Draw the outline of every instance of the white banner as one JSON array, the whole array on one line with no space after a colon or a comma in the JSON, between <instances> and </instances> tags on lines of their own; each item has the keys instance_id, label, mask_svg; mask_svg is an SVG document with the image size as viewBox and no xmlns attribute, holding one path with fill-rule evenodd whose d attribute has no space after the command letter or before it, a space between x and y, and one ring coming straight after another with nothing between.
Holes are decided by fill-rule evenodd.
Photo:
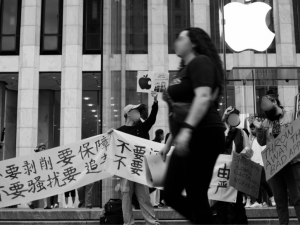
<instances>
[{"instance_id":1,"label":"white banner","mask_svg":"<svg viewBox=\"0 0 300 225\"><path fill-rule=\"evenodd\" d=\"M208 195L209 199L213 200L229 202L236 202L237 194L237 190L229 185L229 180L231 171L232 157L231 155L220 155L215 165L211 182L210 187L208 191Z\"/></svg>"},{"instance_id":2,"label":"white banner","mask_svg":"<svg viewBox=\"0 0 300 225\"><path fill-rule=\"evenodd\" d=\"M150 172L145 156L157 155L163 144L143 139L123 133L115 130L111 135L104 134L93 137L69 144L37 153L12 159L1 161L0 166L0 208L3 207L25 203L63 193L80 187L115 175L152 187L154 181L163 179L163 176L151 178L157 174L154 170ZM219 183L225 178L220 178L220 172L215 172L222 170L225 161L226 167L222 176L226 176L230 167L231 159L227 160L228 156L224 156L226 160L221 157L217 162L214 174L218 176L213 178L211 188L219 190L212 195L209 191L210 199L222 198L222 196L232 196L231 193L227 194L230 188L218 187ZM163 170L167 168L166 165L162 165ZM161 175L166 173L164 171L160 171ZM159 160L159 157L154 157Z\"/></svg>"}]
</instances>

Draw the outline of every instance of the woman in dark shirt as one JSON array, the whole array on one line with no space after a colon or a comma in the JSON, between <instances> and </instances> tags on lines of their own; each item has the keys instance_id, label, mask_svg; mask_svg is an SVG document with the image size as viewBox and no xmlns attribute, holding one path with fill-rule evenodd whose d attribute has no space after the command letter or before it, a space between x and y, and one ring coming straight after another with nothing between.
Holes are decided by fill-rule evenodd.
<instances>
[{"instance_id":1,"label":"woman in dark shirt","mask_svg":"<svg viewBox=\"0 0 300 225\"><path fill-rule=\"evenodd\" d=\"M223 74L222 63L215 47L207 33L199 28L189 28L181 32L175 43L175 50L177 55L182 59L181 68L179 72L164 95L165 101L169 96L174 102L187 103L191 103L188 115L182 123L176 122L172 116L172 107L169 107L170 111L169 119L171 134L165 146L160 153L164 160L169 151L171 146L174 145L175 149L170 161L166 177L164 191L166 204L173 208L188 219L195 224L211 224L213 221L207 194L212 176L214 166L219 154L224 148L224 144L225 138L224 133L225 129L217 109L219 96L223 93ZM187 196L182 196L183 190L186 190Z\"/></svg>"}]
</instances>

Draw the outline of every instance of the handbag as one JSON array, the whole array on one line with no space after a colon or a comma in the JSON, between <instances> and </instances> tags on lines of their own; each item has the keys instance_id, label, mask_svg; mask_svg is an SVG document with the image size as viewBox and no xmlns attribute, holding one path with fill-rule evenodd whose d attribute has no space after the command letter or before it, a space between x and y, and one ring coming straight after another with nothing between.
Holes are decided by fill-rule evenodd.
<instances>
[{"instance_id":1,"label":"handbag","mask_svg":"<svg viewBox=\"0 0 300 225\"><path fill-rule=\"evenodd\" d=\"M180 123L180 124L184 122L190 110L192 103L174 102L170 95L169 95L168 91L164 91L164 100L168 103L170 110L170 112L169 117L173 117L172 118L175 122ZM219 88L216 88L216 89L212 96L211 101L212 102L214 102L215 101L217 97L219 92Z\"/></svg>"}]
</instances>

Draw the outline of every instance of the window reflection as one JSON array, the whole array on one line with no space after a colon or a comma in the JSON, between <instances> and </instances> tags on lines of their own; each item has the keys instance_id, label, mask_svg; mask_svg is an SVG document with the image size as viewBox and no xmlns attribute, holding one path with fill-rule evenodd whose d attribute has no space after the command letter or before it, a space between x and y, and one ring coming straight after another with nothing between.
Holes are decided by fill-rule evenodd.
<instances>
[{"instance_id":1,"label":"window reflection","mask_svg":"<svg viewBox=\"0 0 300 225\"><path fill-rule=\"evenodd\" d=\"M14 55L18 54L19 48L19 40L20 28L21 6L21 1L15 0L2 0L1 2L0 0L1 15L0 19L1 27L1 42L0 40L1 46L1 55Z\"/></svg>"},{"instance_id":2,"label":"window reflection","mask_svg":"<svg viewBox=\"0 0 300 225\"><path fill-rule=\"evenodd\" d=\"M190 27L190 1L184 0L168 0L168 44L169 54L173 54L175 53L173 45L180 32L184 29L188 27Z\"/></svg>"},{"instance_id":3,"label":"window reflection","mask_svg":"<svg viewBox=\"0 0 300 225\"><path fill-rule=\"evenodd\" d=\"M42 5L42 18L41 41L41 54L61 54L62 42L62 22L63 4L63 0L43 0Z\"/></svg>"},{"instance_id":4,"label":"window reflection","mask_svg":"<svg viewBox=\"0 0 300 225\"><path fill-rule=\"evenodd\" d=\"M296 49L296 53L300 53L300 4L299 0L293 0L293 8L294 24L295 39Z\"/></svg>"},{"instance_id":5,"label":"window reflection","mask_svg":"<svg viewBox=\"0 0 300 225\"><path fill-rule=\"evenodd\" d=\"M84 3L84 26L83 31L84 29L83 38L83 53L86 54L100 54L101 52L102 47L101 34L102 12L102 4L103 4L102 0L85 0Z\"/></svg>"},{"instance_id":6,"label":"window reflection","mask_svg":"<svg viewBox=\"0 0 300 225\"><path fill-rule=\"evenodd\" d=\"M130 1L126 1L126 43L127 41L126 48L126 53L129 54L147 54L148 52L148 18L147 7L147 0L128 0Z\"/></svg>"}]
</instances>

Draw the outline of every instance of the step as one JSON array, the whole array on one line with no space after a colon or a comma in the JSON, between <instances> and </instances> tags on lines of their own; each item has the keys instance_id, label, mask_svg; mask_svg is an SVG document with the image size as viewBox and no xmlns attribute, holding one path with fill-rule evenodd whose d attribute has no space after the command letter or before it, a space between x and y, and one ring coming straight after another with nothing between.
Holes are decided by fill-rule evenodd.
<instances>
[{"instance_id":1,"label":"step","mask_svg":"<svg viewBox=\"0 0 300 225\"><path fill-rule=\"evenodd\" d=\"M99 219L102 214L103 216L103 209L96 208L90 209L54 209L50 210L38 209L30 210L32 209L21 209L17 208L15 209L0 209L0 224L41 224L45 225L64 224L68 225L72 224L81 225L92 225L99 224ZM277 212L275 208L258 208L254 209L246 209L249 221L249 224L278 224ZM161 224L167 225L176 224L181 225L190 224L187 220L175 211L170 209L159 209L155 210L157 218L159 218ZM134 210L134 217L138 223L135 224L145 224L140 210ZM290 224L298 224L294 210L291 206L289 209L290 217Z\"/></svg>"}]
</instances>

